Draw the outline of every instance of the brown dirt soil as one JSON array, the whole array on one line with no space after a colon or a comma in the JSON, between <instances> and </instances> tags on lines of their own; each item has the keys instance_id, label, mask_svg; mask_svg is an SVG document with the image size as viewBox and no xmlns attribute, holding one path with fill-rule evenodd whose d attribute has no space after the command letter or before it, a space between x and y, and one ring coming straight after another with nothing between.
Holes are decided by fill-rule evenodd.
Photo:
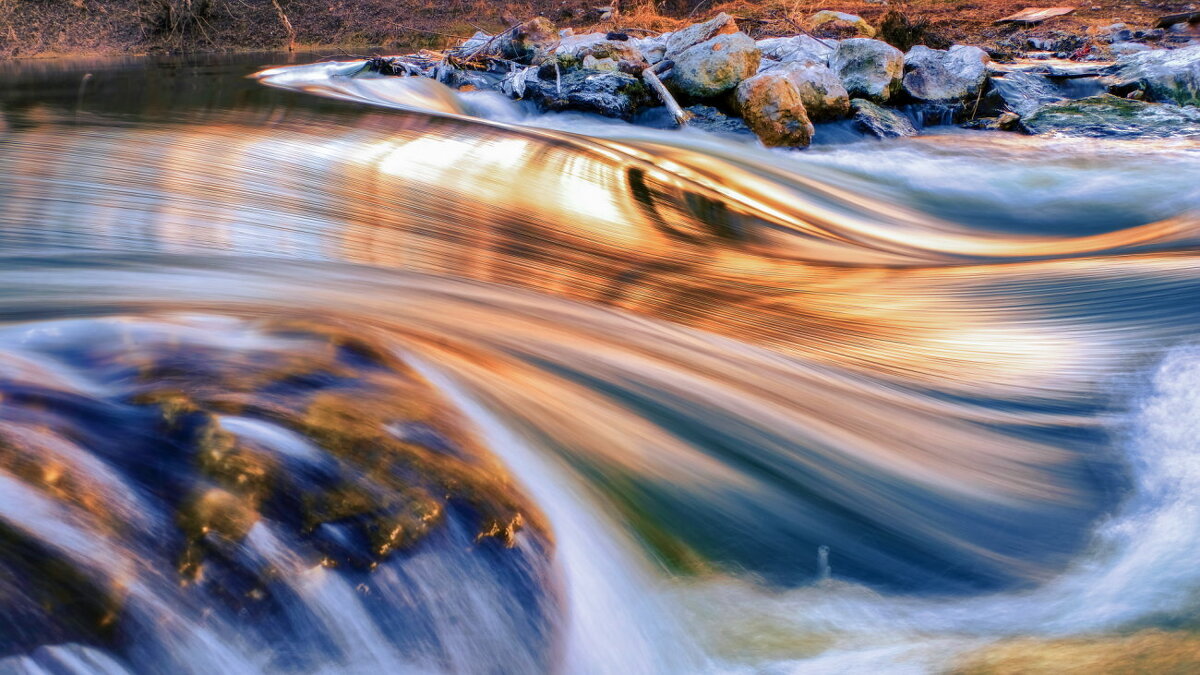
<instances>
[{"instance_id":1,"label":"brown dirt soil","mask_svg":"<svg viewBox=\"0 0 1200 675\"><path fill-rule=\"evenodd\" d=\"M743 29L755 37L794 34L816 10L831 9L858 14L876 25L891 8L929 22L930 31L949 41L986 45L1012 35L1042 35L1054 30L1082 33L1086 28L1121 21L1136 29L1150 26L1160 15L1185 11L1189 4L1181 0L1139 1L1085 0L1075 14L1050 20L1036 27L993 26L994 20L1029 5L1005 0L891 0L890 4L866 0L815 2L803 0L620 0L615 18L602 21L601 0L529 0L500 4L478 0L0 0L0 58L73 54L208 51L286 48L290 42L298 46L341 45L349 49L383 51L445 46L480 29L494 31L540 13L563 27L586 29L640 28L664 31L726 11L740 19ZM1064 4L1060 0L1031 6Z\"/></svg>"}]
</instances>

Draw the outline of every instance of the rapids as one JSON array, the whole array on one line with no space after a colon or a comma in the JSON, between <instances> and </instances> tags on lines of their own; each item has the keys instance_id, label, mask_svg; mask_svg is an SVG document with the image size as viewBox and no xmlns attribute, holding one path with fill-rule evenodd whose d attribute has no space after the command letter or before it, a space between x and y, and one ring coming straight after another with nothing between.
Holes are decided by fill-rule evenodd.
<instances>
[{"instance_id":1,"label":"rapids","mask_svg":"<svg viewBox=\"0 0 1200 675\"><path fill-rule=\"evenodd\" d=\"M458 673L945 672L988 645L1160 630L1189 636L1200 618L1200 456L1200 180L1200 145L1194 141L1061 139L942 130L917 138L772 151L695 132L652 129L568 114L543 116L483 93L458 94L425 79L347 77L354 67L339 62L255 72L257 60L3 64L0 109L0 672L454 672Z\"/></svg>"}]
</instances>

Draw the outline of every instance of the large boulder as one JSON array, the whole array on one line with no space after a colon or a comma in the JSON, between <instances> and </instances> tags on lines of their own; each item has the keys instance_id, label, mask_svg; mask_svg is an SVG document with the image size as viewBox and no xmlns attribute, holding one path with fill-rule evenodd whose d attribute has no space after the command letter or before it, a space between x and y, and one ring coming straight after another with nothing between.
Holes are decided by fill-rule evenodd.
<instances>
[{"instance_id":1,"label":"large boulder","mask_svg":"<svg viewBox=\"0 0 1200 675\"><path fill-rule=\"evenodd\" d=\"M829 40L821 41L806 34L793 37L784 37L763 39L756 42L763 57L762 69L785 63L814 63L827 65L830 57L837 45L836 41Z\"/></svg>"},{"instance_id":2,"label":"large boulder","mask_svg":"<svg viewBox=\"0 0 1200 675\"><path fill-rule=\"evenodd\" d=\"M1065 136L1136 138L1141 137L1161 138L1170 137L1200 137L1200 109L1166 104L1150 103L1105 94L1095 97L1049 104L1023 120L1023 126L1029 133Z\"/></svg>"},{"instance_id":3,"label":"large boulder","mask_svg":"<svg viewBox=\"0 0 1200 675\"><path fill-rule=\"evenodd\" d=\"M936 50L923 45L916 45L905 55L903 85L905 91L914 99L928 101L953 101L975 96L986 81L988 56L982 49L973 46L955 45L946 50Z\"/></svg>"},{"instance_id":4,"label":"large boulder","mask_svg":"<svg viewBox=\"0 0 1200 675\"><path fill-rule=\"evenodd\" d=\"M853 99L851 103L854 113L854 125L859 131L882 139L917 135L917 130L908 119L896 112L884 108L864 99Z\"/></svg>"},{"instance_id":5,"label":"large boulder","mask_svg":"<svg viewBox=\"0 0 1200 675\"><path fill-rule=\"evenodd\" d=\"M674 57L674 68L672 79L678 89L689 96L702 98L715 96L734 89L740 83L757 72L760 61L760 53L753 40L743 33L723 34L690 47Z\"/></svg>"},{"instance_id":6,"label":"large boulder","mask_svg":"<svg viewBox=\"0 0 1200 675\"><path fill-rule=\"evenodd\" d=\"M665 58L672 58L686 50L701 43L706 42L719 35L738 33L739 29L734 19L727 14L722 12L709 21L693 25L665 36Z\"/></svg>"},{"instance_id":7,"label":"large boulder","mask_svg":"<svg viewBox=\"0 0 1200 675\"><path fill-rule=\"evenodd\" d=\"M790 79L796 87L810 120L814 122L840 119L848 116L850 109L850 96L835 73L825 65L793 62L781 66L769 72L780 74Z\"/></svg>"},{"instance_id":8,"label":"large boulder","mask_svg":"<svg viewBox=\"0 0 1200 675\"><path fill-rule=\"evenodd\" d=\"M1175 50L1155 50L1125 55L1118 59L1115 77L1117 91L1125 91L1135 88L1143 89L1151 100L1173 102L1183 105L1200 105L1200 44Z\"/></svg>"},{"instance_id":9,"label":"large boulder","mask_svg":"<svg viewBox=\"0 0 1200 675\"><path fill-rule=\"evenodd\" d=\"M985 99L984 110L998 114L1008 110L1024 117L1030 115L1046 104L1060 101L1066 98L1047 78L1039 74L1018 71L1007 73L1000 77L992 77L990 89Z\"/></svg>"},{"instance_id":10,"label":"large boulder","mask_svg":"<svg viewBox=\"0 0 1200 675\"><path fill-rule=\"evenodd\" d=\"M862 38L852 38L841 42L830 58L830 67L839 76L850 95L882 103L891 98L901 87L904 68L904 54L897 49L881 41Z\"/></svg>"},{"instance_id":11,"label":"large boulder","mask_svg":"<svg viewBox=\"0 0 1200 675\"><path fill-rule=\"evenodd\" d=\"M525 84L525 97L536 102L545 109L555 111L576 110L595 113L610 117L628 119L641 110L657 103L641 80L629 74L612 71L594 71L579 69L561 73L559 78L530 78Z\"/></svg>"},{"instance_id":12,"label":"large boulder","mask_svg":"<svg viewBox=\"0 0 1200 675\"><path fill-rule=\"evenodd\" d=\"M786 74L775 71L768 71L749 78L739 84L736 91L736 100L742 116L749 128L755 132L763 143L768 146L803 147L810 144L814 130L795 84Z\"/></svg>"}]
</instances>

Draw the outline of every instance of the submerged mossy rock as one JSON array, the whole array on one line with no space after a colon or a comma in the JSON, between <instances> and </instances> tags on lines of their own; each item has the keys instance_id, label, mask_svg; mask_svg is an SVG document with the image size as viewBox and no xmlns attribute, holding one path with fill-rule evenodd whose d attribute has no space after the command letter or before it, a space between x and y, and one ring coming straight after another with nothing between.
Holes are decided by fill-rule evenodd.
<instances>
[{"instance_id":1,"label":"submerged mossy rock","mask_svg":"<svg viewBox=\"0 0 1200 675\"><path fill-rule=\"evenodd\" d=\"M1132 138L1200 137L1200 109L1191 106L1185 107L1140 101L1105 94L1084 99L1048 104L1023 120L1023 126L1029 133L1068 136Z\"/></svg>"},{"instance_id":2,"label":"submerged mossy rock","mask_svg":"<svg viewBox=\"0 0 1200 675\"><path fill-rule=\"evenodd\" d=\"M900 90L904 72L904 54L897 49L881 41L863 38L853 38L841 42L830 58L830 68L836 73L851 96L870 100L877 103L884 103Z\"/></svg>"},{"instance_id":3,"label":"submerged mossy rock","mask_svg":"<svg viewBox=\"0 0 1200 675\"><path fill-rule=\"evenodd\" d=\"M1175 103L1181 105L1200 105L1200 44L1175 50L1154 50L1125 55L1118 59L1114 81L1114 90L1123 94L1135 88L1145 91L1149 100Z\"/></svg>"},{"instance_id":4,"label":"submerged mossy rock","mask_svg":"<svg viewBox=\"0 0 1200 675\"><path fill-rule=\"evenodd\" d=\"M629 119L639 111L657 104L652 93L640 79L629 74L612 70L598 70L577 69L561 73L559 77L537 78L528 81L526 87L526 98L535 101L544 109L554 111L574 110L594 113L614 118Z\"/></svg>"},{"instance_id":5,"label":"submerged mossy rock","mask_svg":"<svg viewBox=\"0 0 1200 675\"><path fill-rule=\"evenodd\" d=\"M704 98L716 96L732 90L744 80L756 74L760 63L761 55L754 41L743 33L720 35L691 47L674 57L675 64L672 79L674 86L687 95L696 98Z\"/></svg>"},{"instance_id":6,"label":"submerged mossy rock","mask_svg":"<svg viewBox=\"0 0 1200 675\"><path fill-rule=\"evenodd\" d=\"M907 118L895 111L884 108L864 99L853 99L851 103L854 114L854 125L859 131L882 139L917 135L917 130Z\"/></svg>"},{"instance_id":7,"label":"submerged mossy rock","mask_svg":"<svg viewBox=\"0 0 1200 675\"><path fill-rule=\"evenodd\" d=\"M738 106L744 120L765 145L777 147L804 147L810 145L814 130L795 82L785 73L777 69L759 74L744 81L737 87L736 98Z\"/></svg>"},{"instance_id":8,"label":"submerged mossy rock","mask_svg":"<svg viewBox=\"0 0 1200 675\"><path fill-rule=\"evenodd\" d=\"M904 58L903 89L914 99L925 101L956 101L975 96L986 82L988 77L987 68L988 56L982 49L972 46L956 45L946 50L935 50L920 44L911 48Z\"/></svg>"}]
</instances>

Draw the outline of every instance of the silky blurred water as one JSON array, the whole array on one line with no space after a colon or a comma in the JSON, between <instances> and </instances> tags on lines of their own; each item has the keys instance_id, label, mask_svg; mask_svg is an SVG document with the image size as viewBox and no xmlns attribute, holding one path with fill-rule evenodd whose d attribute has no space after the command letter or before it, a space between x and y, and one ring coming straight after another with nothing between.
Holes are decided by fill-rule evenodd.
<instances>
[{"instance_id":1,"label":"silky blurred water","mask_svg":"<svg viewBox=\"0 0 1200 675\"><path fill-rule=\"evenodd\" d=\"M693 131L650 129L570 114L547 116L479 92L460 94L423 79L354 77L346 62L254 73L281 56L0 64L0 667L19 672L816 672L938 672L971 667L973 654L1017 640L1109 640L1156 630L1187 646L1198 616L1200 577L1189 557L1199 539L1195 332L1200 323L1200 146L1193 141L1057 139L946 130L923 137L774 151Z\"/></svg>"}]
</instances>

